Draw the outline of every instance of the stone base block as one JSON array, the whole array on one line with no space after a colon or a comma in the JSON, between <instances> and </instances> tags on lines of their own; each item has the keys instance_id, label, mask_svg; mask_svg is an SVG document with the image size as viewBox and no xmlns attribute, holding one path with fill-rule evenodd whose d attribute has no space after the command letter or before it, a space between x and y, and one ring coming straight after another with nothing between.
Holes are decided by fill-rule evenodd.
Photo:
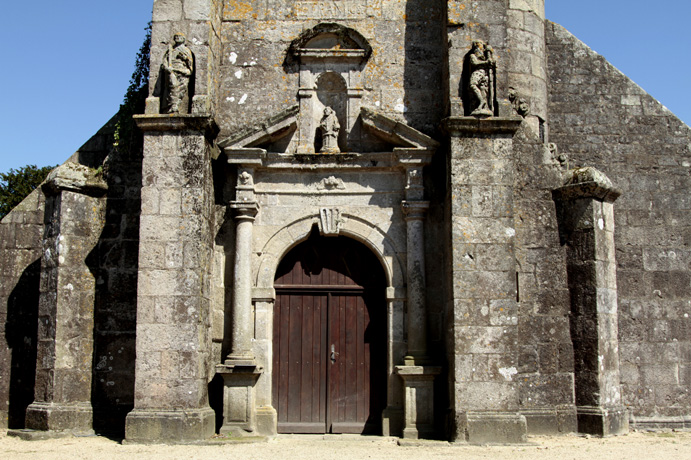
<instances>
[{"instance_id":1,"label":"stone base block","mask_svg":"<svg viewBox=\"0 0 691 460\"><path fill-rule=\"evenodd\" d=\"M406 439L435 438L437 434L435 429L434 406L434 379L441 372L441 368L437 366L409 366L396 366L395 371L403 379L405 395L405 400L402 437Z\"/></svg>"},{"instance_id":2,"label":"stone base block","mask_svg":"<svg viewBox=\"0 0 691 460\"><path fill-rule=\"evenodd\" d=\"M629 415L627 410L623 407L611 408L604 408L592 406L581 406L577 408L578 428L578 432L598 436L607 436L624 434L629 432Z\"/></svg>"},{"instance_id":3,"label":"stone base block","mask_svg":"<svg viewBox=\"0 0 691 460\"><path fill-rule=\"evenodd\" d=\"M256 429L256 418L255 391L254 387L262 371L253 361L234 360L232 364L228 361L224 364L216 366L217 373L221 375L224 381L223 406L223 423L220 429L220 434L233 437L257 436Z\"/></svg>"},{"instance_id":4,"label":"stone base block","mask_svg":"<svg viewBox=\"0 0 691 460\"><path fill-rule=\"evenodd\" d=\"M473 444L518 444L527 442L527 424L526 419L523 415L516 413L490 412L468 412L456 418L459 425L456 430L463 431L467 442ZM460 437L456 441L464 441Z\"/></svg>"},{"instance_id":5,"label":"stone base block","mask_svg":"<svg viewBox=\"0 0 691 460\"><path fill-rule=\"evenodd\" d=\"M382 436L402 436L404 419L404 411L402 408L388 407L383 411L382 418Z\"/></svg>"},{"instance_id":6,"label":"stone base block","mask_svg":"<svg viewBox=\"0 0 691 460\"><path fill-rule=\"evenodd\" d=\"M163 443L174 444L205 440L214 435L215 431L215 412L210 408L202 409L176 410L159 410L135 409L126 416L125 441L132 443Z\"/></svg>"},{"instance_id":7,"label":"stone base block","mask_svg":"<svg viewBox=\"0 0 691 460\"><path fill-rule=\"evenodd\" d=\"M25 425L27 429L42 431L67 431L85 434L93 434L93 409L90 403L65 404L61 404L38 402L34 402L27 407Z\"/></svg>"},{"instance_id":8,"label":"stone base block","mask_svg":"<svg viewBox=\"0 0 691 460\"><path fill-rule=\"evenodd\" d=\"M562 408L523 410L519 413L526 418L527 426L527 431L529 435L553 435L577 432L577 417L575 405Z\"/></svg>"},{"instance_id":9,"label":"stone base block","mask_svg":"<svg viewBox=\"0 0 691 460\"><path fill-rule=\"evenodd\" d=\"M256 431L257 435L268 437L272 437L277 435L277 412L272 406L263 406L256 409Z\"/></svg>"}]
</instances>

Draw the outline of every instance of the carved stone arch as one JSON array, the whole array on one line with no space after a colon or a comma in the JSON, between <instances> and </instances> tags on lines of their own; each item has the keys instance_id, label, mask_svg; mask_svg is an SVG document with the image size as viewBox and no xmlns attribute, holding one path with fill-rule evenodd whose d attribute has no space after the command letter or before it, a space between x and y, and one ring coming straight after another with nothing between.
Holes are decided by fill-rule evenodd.
<instances>
[{"instance_id":1,"label":"carved stone arch","mask_svg":"<svg viewBox=\"0 0 691 460\"><path fill-rule=\"evenodd\" d=\"M365 245L377 258L381 264L385 274L387 287L402 287L405 274L404 264L395 250L396 245L381 229L366 220L343 215L349 219L344 225L339 234L353 239ZM307 239L314 225L318 223L319 217L316 213L298 219L285 226L271 236L262 248L258 269L256 275L256 287L261 288L269 288L273 287L274 278L278 265L284 256L293 248Z\"/></svg>"}]
</instances>

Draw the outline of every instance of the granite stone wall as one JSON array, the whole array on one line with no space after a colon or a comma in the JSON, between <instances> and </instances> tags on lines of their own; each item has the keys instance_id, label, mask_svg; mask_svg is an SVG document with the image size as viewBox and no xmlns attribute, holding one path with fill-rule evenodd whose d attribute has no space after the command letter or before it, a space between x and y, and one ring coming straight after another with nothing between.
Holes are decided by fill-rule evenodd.
<instances>
[{"instance_id":1,"label":"granite stone wall","mask_svg":"<svg viewBox=\"0 0 691 460\"><path fill-rule=\"evenodd\" d=\"M113 150L113 135L117 119L113 118L67 160L96 169L100 167L108 184L103 230L99 235L93 235L98 241L84 260L95 280L94 301L94 351L91 395L94 408L94 429L117 430L123 429L125 415L133 405L134 381L134 339L136 311L136 292L141 172L141 145L136 145L127 152ZM38 321L39 279L41 271L41 250L44 233L45 196L38 188L0 222L0 328L2 335L0 343L0 426L23 429L26 407L33 401L36 364L36 340Z\"/></svg>"},{"instance_id":2,"label":"granite stone wall","mask_svg":"<svg viewBox=\"0 0 691 460\"><path fill-rule=\"evenodd\" d=\"M688 191L691 186L691 129L619 71L560 26L549 22L546 26L550 94L549 113L551 128L550 140L569 156L570 167L593 166L603 171L623 193L614 206L619 312L619 348L623 402L631 410L633 426L688 426L691 401L691 265L691 199ZM660 78L675 68L660 70Z\"/></svg>"},{"instance_id":3,"label":"granite stone wall","mask_svg":"<svg viewBox=\"0 0 691 460\"><path fill-rule=\"evenodd\" d=\"M557 216L551 191L561 185L563 170L547 147L525 121L514 142L515 174L514 182L516 243L515 248L517 287L516 297L518 305L517 311L519 350L516 379L518 383L520 411L526 418L530 434L576 431L573 386L573 348L569 328L570 301L567 280L565 251L559 240Z\"/></svg>"}]
</instances>

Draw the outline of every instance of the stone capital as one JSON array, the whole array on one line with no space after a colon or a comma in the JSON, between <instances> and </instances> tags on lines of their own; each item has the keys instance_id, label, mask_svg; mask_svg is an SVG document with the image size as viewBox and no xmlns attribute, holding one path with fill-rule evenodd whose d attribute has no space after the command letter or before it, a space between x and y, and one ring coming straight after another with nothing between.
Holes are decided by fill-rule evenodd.
<instances>
[{"instance_id":1,"label":"stone capital","mask_svg":"<svg viewBox=\"0 0 691 460\"><path fill-rule=\"evenodd\" d=\"M585 167L571 170L566 173L566 179L563 186L554 190L553 194L555 199L561 201L571 201L584 198L596 199L602 201L612 203L621 195L621 191L613 186L612 182L605 174L593 167Z\"/></svg>"},{"instance_id":2,"label":"stone capital","mask_svg":"<svg viewBox=\"0 0 691 460\"><path fill-rule=\"evenodd\" d=\"M99 171L77 163L67 162L50 172L46 180L42 186L42 190L48 195L56 195L63 191L70 191L81 194L96 197L102 196L108 191L108 186Z\"/></svg>"},{"instance_id":3,"label":"stone capital","mask_svg":"<svg viewBox=\"0 0 691 460\"><path fill-rule=\"evenodd\" d=\"M233 210L235 215L235 219L239 221L244 220L248 220L253 221L257 214L259 210L259 204L256 202L234 201L229 204L229 209Z\"/></svg>"}]
</instances>

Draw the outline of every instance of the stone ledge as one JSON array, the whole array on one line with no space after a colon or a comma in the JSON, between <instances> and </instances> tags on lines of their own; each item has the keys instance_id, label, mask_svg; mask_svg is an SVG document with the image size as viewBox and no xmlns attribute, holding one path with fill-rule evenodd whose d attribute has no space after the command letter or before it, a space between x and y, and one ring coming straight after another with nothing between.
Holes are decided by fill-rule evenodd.
<instances>
[{"instance_id":1,"label":"stone ledge","mask_svg":"<svg viewBox=\"0 0 691 460\"><path fill-rule=\"evenodd\" d=\"M82 432L60 431L47 431L27 429L12 429L7 431L7 436L20 438L25 441L39 441L51 439L57 439L71 437L91 437L96 436L93 431Z\"/></svg>"},{"instance_id":2,"label":"stone ledge","mask_svg":"<svg viewBox=\"0 0 691 460\"><path fill-rule=\"evenodd\" d=\"M691 429L691 416L663 416L641 417L631 414L629 420L629 424L632 429L639 430L677 430L682 430Z\"/></svg>"},{"instance_id":3,"label":"stone ledge","mask_svg":"<svg viewBox=\"0 0 691 460\"><path fill-rule=\"evenodd\" d=\"M469 137L475 135L491 135L506 134L513 135L519 128L524 119L520 117L490 117L486 118L466 117L449 117L442 121L442 127L447 133L453 137Z\"/></svg>"},{"instance_id":4,"label":"stone ledge","mask_svg":"<svg viewBox=\"0 0 691 460\"><path fill-rule=\"evenodd\" d=\"M219 131L218 125L210 114L146 114L142 115L134 115L133 117L139 129L146 132L149 131L177 131L190 130L203 131L208 137L215 138Z\"/></svg>"}]
</instances>

